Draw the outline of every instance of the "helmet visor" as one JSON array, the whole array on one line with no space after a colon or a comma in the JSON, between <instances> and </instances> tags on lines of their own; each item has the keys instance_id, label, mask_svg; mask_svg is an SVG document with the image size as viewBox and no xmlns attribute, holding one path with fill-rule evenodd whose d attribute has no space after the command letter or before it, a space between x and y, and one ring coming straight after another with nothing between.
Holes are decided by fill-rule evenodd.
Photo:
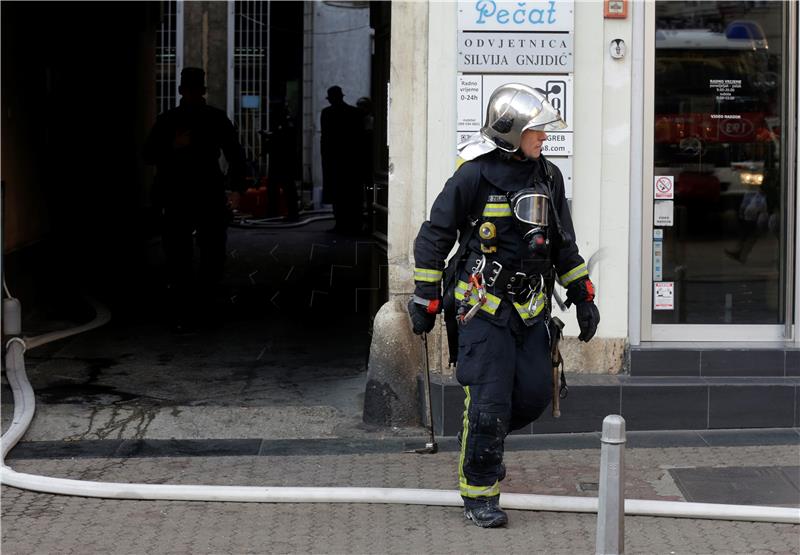
<instances>
[{"instance_id":1,"label":"helmet visor","mask_svg":"<svg viewBox=\"0 0 800 555\"><path fill-rule=\"evenodd\" d=\"M512 198L513 210L514 215L517 220L523 223L536 226L548 226L548 208L549 200L546 195L529 192L522 192Z\"/></svg>"},{"instance_id":2,"label":"helmet visor","mask_svg":"<svg viewBox=\"0 0 800 555\"><path fill-rule=\"evenodd\" d=\"M561 116L560 112L550 104L548 100L543 100L541 110L531 118L529 122L524 126L523 131L530 129L540 131L559 131L564 129L568 126Z\"/></svg>"},{"instance_id":3,"label":"helmet visor","mask_svg":"<svg viewBox=\"0 0 800 555\"><path fill-rule=\"evenodd\" d=\"M559 131L568 127L565 121L559 117L557 119L552 121L544 124L532 125L526 126L524 130L530 129L550 132L555 131Z\"/></svg>"}]
</instances>

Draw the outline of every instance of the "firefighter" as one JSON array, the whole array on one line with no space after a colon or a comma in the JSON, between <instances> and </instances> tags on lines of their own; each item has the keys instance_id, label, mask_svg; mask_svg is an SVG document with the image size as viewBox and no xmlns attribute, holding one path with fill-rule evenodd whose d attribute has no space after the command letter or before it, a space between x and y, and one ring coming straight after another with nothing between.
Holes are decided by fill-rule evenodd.
<instances>
[{"instance_id":1,"label":"firefighter","mask_svg":"<svg viewBox=\"0 0 800 555\"><path fill-rule=\"evenodd\" d=\"M499 507L500 483L504 478L503 452L506 435L535 421L551 402L553 381L550 351L551 330L550 305L555 279L567 289L567 305L575 304L581 341L589 341L594 335L600 319L586 265L579 253L560 171L540 153L547 131L561 130L567 125L540 91L518 83L499 87L490 97L485 123L480 132L458 147L464 161L444 187L432 206L430 219L422 224L414 245L415 293L408 306L414 333L427 333L432 329L441 303L448 328L457 326L457 378L466 394L458 475L465 517L481 527L497 527L507 524L507 514ZM445 260L458 238L460 248L445 267Z\"/></svg>"}]
</instances>

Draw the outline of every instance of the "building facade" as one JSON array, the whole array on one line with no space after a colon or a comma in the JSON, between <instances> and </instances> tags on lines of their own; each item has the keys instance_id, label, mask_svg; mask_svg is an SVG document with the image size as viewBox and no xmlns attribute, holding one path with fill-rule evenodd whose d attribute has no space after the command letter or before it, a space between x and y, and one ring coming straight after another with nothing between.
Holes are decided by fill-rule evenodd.
<instances>
[{"instance_id":1,"label":"building facade","mask_svg":"<svg viewBox=\"0 0 800 555\"><path fill-rule=\"evenodd\" d=\"M551 138L546 151L565 175L579 247L589 261L602 319L597 336L590 344L577 343L574 316L553 311L567 323L565 353L568 371L576 374L571 415L531 431L583 431L599 425L605 413L618 412L632 419L632 428L708 428L797 426L797 385L800 374L800 335L796 328L798 263L795 235L797 214L797 5L789 2L657 2L504 2L394 3L392 10L392 67L389 124L389 300L376 319L376 337L401 336L411 346L396 361L398 379L373 376L376 380L409 380L420 367L419 341L399 328L405 299L413 289L413 240L435 197L456 167L456 141L478 127L491 90L504 82L519 81L543 88L562 108L569 128ZM438 337L432 342L433 354L435 422L440 432L451 433L460 413L458 388Z\"/></svg>"}]
</instances>

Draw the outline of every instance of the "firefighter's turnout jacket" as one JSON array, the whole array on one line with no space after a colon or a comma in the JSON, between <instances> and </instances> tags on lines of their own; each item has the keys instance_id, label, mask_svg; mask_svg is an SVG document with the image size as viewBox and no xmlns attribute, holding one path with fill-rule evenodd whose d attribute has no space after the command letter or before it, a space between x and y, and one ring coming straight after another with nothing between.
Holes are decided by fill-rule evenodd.
<instances>
[{"instance_id":1,"label":"firefighter's turnout jacket","mask_svg":"<svg viewBox=\"0 0 800 555\"><path fill-rule=\"evenodd\" d=\"M576 245L573 225L565 196L563 178L557 167L542 156L538 159L520 161L496 150L461 165L447 182L432 206L430 219L422 224L414 246L415 268L415 294L426 299L440 298L446 258L457 240L468 242L459 261L451 260L447 274L454 270L453 280L456 301L463 299L468 277L474 264L484 254L487 262L483 272L488 286L495 277L493 286L486 287L487 301L478 313L481 317L502 325L515 310L528 326L548 313L553 280L557 279L564 286L588 276L588 271ZM548 229L549 248L547 254L533 256L513 215L507 193L514 193L525 188L534 188L536 192L546 194L552 204ZM545 303L515 302L515 297L507 294L509 281L518 272L523 272L531 283L541 274L549 285L538 295ZM496 228L496 253L481 252L481 242L477 230L482 222L492 222ZM473 294L469 299L472 304L478 301Z\"/></svg>"}]
</instances>

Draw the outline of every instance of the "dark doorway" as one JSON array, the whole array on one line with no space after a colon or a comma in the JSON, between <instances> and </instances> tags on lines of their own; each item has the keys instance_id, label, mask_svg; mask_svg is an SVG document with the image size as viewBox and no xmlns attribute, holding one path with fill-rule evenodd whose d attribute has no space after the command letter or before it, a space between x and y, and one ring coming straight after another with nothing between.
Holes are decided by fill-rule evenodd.
<instances>
[{"instance_id":1,"label":"dark doorway","mask_svg":"<svg viewBox=\"0 0 800 555\"><path fill-rule=\"evenodd\" d=\"M376 39L372 64L374 185L363 208L371 214L370 226L354 236L330 233L333 222L322 213L301 213L298 221L285 221L283 212L261 222L237 220L228 233L226 280L211 302L211 316L192 329L173 334L163 317L166 293L158 221L149 197L152 171L142 163L141 148L156 116L156 46L164 2L62 3L19 3L2 3L2 63L4 222L4 273L11 292L22 300L26 336L84 322L93 316L83 294L99 299L113 311L110 325L28 354L33 387L45 391L38 410L48 411L48 403L85 406L99 415L131 411L143 416L138 428L122 423L113 433L153 437L148 425L159 415L196 421L202 406L228 411L232 415L225 427L194 426L193 437L346 437L370 432L359 423L372 318L385 300L387 288L386 255L386 85L389 67L389 2L369 6ZM303 2L275 2L272 7L268 114L277 105L293 110L298 130L302 127L298 105L307 91L303 79ZM102 439L102 416L73 439ZM251 185L257 190L266 174L254 169ZM300 162L291 168L297 182L302 182ZM264 130L273 129L274 121L263 120ZM292 147L302 149L299 138Z\"/></svg>"}]
</instances>

